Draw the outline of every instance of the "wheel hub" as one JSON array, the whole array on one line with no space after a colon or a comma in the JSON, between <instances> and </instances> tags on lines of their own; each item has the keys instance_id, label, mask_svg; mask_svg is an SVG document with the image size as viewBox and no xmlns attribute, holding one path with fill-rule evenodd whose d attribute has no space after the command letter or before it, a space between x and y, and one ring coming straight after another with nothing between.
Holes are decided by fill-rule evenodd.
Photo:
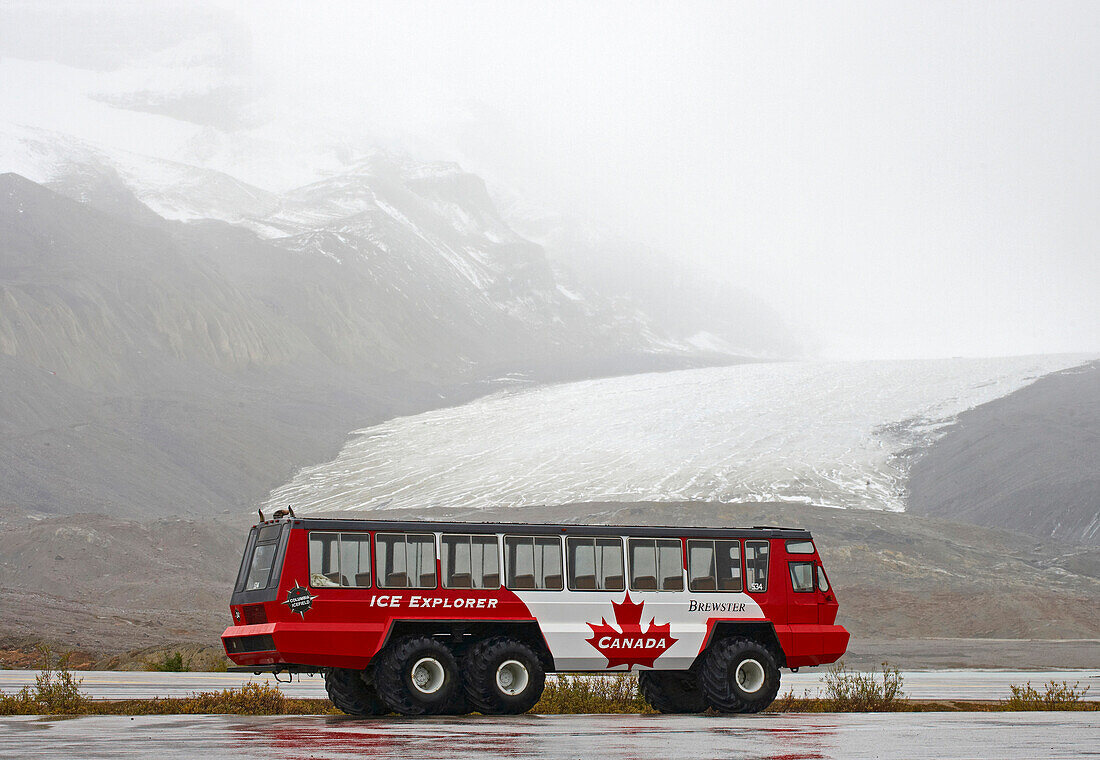
<instances>
[{"instance_id":1,"label":"wheel hub","mask_svg":"<svg viewBox=\"0 0 1100 760\"><path fill-rule=\"evenodd\" d=\"M411 672L412 685L420 692L424 694L434 694L442 687L445 679L445 671L442 663L432 657L423 657L413 665Z\"/></svg>"},{"instance_id":2,"label":"wheel hub","mask_svg":"<svg viewBox=\"0 0 1100 760\"><path fill-rule=\"evenodd\" d=\"M735 680L742 691L749 694L755 693L763 687L765 680L765 672L764 668L759 661L751 658L747 658L738 663L735 673Z\"/></svg>"},{"instance_id":3,"label":"wheel hub","mask_svg":"<svg viewBox=\"0 0 1100 760\"><path fill-rule=\"evenodd\" d=\"M522 663L516 660L507 660L498 667L496 673L496 685L501 692L510 696L514 696L523 692L527 687L530 677L527 667Z\"/></svg>"}]
</instances>

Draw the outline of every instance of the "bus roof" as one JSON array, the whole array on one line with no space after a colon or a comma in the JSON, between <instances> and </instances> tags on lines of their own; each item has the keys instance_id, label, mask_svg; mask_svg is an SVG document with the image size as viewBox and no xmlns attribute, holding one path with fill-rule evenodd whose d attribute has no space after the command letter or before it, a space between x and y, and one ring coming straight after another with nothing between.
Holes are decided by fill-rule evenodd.
<instances>
[{"instance_id":1,"label":"bus roof","mask_svg":"<svg viewBox=\"0 0 1100 760\"><path fill-rule=\"evenodd\" d=\"M812 536L808 530L785 527L765 526L743 527L701 527L618 525L509 523L491 522L446 522L426 520L384 520L365 518L296 517L290 520L293 527L314 530L359 530L409 532L426 531L450 533L493 533L527 535L559 535L665 537L766 538L808 539ZM276 520L269 520L259 525L274 524Z\"/></svg>"}]
</instances>

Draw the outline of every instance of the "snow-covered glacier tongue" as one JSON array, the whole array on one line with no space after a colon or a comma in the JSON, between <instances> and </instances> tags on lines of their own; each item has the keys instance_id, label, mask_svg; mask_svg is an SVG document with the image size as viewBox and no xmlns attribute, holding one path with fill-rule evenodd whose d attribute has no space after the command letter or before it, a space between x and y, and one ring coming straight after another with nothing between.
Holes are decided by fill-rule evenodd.
<instances>
[{"instance_id":1,"label":"snow-covered glacier tongue","mask_svg":"<svg viewBox=\"0 0 1100 760\"><path fill-rule=\"evenodd\" d=\"M1041 376L1082 363L1089 357L1061 355L1011 358L811 363L763 363L599 379L496 394L464 405L392 420L354 433L334 461L305 469L269 496L268 506L292 505L299 512L417 507L488 507L599 501L786 501L834 507L904 510L909 456L931 442L958 413L1011 393Z\"/></svg>"}]
</instances>

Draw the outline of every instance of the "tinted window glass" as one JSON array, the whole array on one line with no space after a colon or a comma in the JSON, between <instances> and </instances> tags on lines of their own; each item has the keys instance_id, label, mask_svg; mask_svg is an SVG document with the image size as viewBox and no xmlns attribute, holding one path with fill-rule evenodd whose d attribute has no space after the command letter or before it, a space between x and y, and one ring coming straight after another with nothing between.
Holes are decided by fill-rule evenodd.
<instances>
[{"instance_id":1,"label":"tinted window glass","mask_svg":"<svg viewBox=\"0 0 1100 760\"><path fill-rule=\"evenodd\" d=\"M245 587L246 592L268 587L277 547L277 543L257 544L253 554L251 566Z\"/></svg>"},{"instance_id":2,"label":"tinted window glass","mask_svg":"<svg viewBox=\"0 0 1100 760\"><path fill-rule=\"evenodd\" d=\"M258 543L276 542L280 535L282 526L277 524L275 525L268 525L260 529L258 539L257 538Z\"/></svg>"},{"instance_id":3,"label":"tinted window glass","mask_svg":"<svg viewBox=\"0 0 1100 760\"><path fill-rule=\"evenodd\" d=\"M505 538L506 570L506 586L511 589L522 590L562 590L563 586L561 542L555 537L532 537L510 536Z\"/></svg>"},{"instance_id":4,"label":"tinted window glass","mask_svg":"<svg viewBox=\"0 0 1100 760\"><path fill-rule=\"evenodd\" d=\"M689 588L693 591L741 591L743 587L742 582L740 542L735 540L688 540Z\"/></svg>"},{"instance_id":5,"label":"tinted window glass","mask_svg":"<svg viewBox=\"0 0 1100 760\"><path fill-rule=\"evenodd\" d=\"M441 541L443 584L444 588L499 588L500 584L498 553L498 541L496 536L474 535L443 535Z\"/></svg>"},{"instance_id":6,"label":"tinted window glass","mask_svg":"<svg viewBox=\"0 0 1100 760\"><path fill-rule=\"evenodd\" d=\"M589 590L612 591L625 589L622 541L617 538L577 538L569 537L567 541L567 564L570 588L574 590Z\"/></svg>"},{"instance_id":7,"label":"tinted window glass","mask_svg":"<svg viewBox=\"0 0 1100 760\"><path fill-rule=\"evenodd\" d=\"M829 591L829 583L822 567L817 565L817 575L818 587L822 592Z\"/></svg>"},{"instance_id":8,"label":"tinted window glass","mask_svg":"<svg viewBox=\"0 0 1100 760\"><path fill-rule=\"evenodd\" d=\"M811 592L814 590L814 564L809 562L793 562L789 564L793 590L800 593Z\"/></svg>"},{"instance_id":9,"label":"tinted window glass","mask_svg":"<svg viewBox=\"0 0 1100 760\"><path fill-rule=\"evenodd\" d=\"M657 568L657 553L655 541L646 539L629 539L628 548L630 567L630 589L641 591L653 591L658 589Z\"/></svg>"},{"instance_id":10,"label":"tinted window glass","mask_svg":"<svg viewBox=\"0 0 1100 760\"><path fill-rule=\"evenodd\" d=\"M309 551L310 585L317 588L330 587L371 587L371 567L369 534L354 532L339 533L331 532L310 532L309 537Z\"/></svg>"},{"instance_id":11,"label":"tinted window glass","mask_svg":"<svg viewBox=\"0 0 1100 760\"><path fill-rule=\"evenodd\" d=\"M437 586L436 569L435 540L433 534L413 534L377 533L376 538L376 568L377 586L384 588L433 588Z\"/></svg>"},{"instance_id":12,"label":"tinted window glass","mask_svg":"<svg viewBox=\"0 0 1100 760\"><path fill-rule=\"evenodd\" d=\"M683 591L683 573L680 540L656 539L628 539L628 548L630 559L631 589L639 591L655 590L668 591Z\"/></svg>"},{"instance_id":13,"label":"tinted window glass","mask_svg":"<svg viewBox=\"0 0 1100 760\"><path fill-rule=\"evenodd\" d=\"M251 591L268 588L272 581L273 569L283 529L282 524L264 526L257 533L256 544L252 554L243 591Z\"/></svg>"},{"instance_id":14,"label":"tinted window glass","mask_svg":"<svg viewBox=\"0 0 1100 760\"><path fill-rule=\"evenodd\" d=\"M715 541L715 548L719 591L742 591L741 555L740 542L735 540Z\"/></svg>"},{"instance_id":15,"label":"tinted window glass","mask_svg":"<svg viewBox=\"0 0 1100 760\"><path fill-rule=\"evenodd\" d=\"M338 587L340 583L338 533L332 533L310 532L309 537L309 553L310 585L314 587Z\"/></svg>"},{"instance_id":16,"label":"tinted window glass","mask_svg":"<svg viewBox=\"0 0 1100 760\"><path fill-rule=\"evenodd\" d=\"M339 538L340 547L339 551L340 561L341 585L355 587L370 587L371 580L370 535L365 533L340 533Z\"/></svg>"},{"instance_id":17,"label":"tinted window glass","mask_svg":"<svg viewBox=\"0 0 1100 760\"><path fill-rule=\"evenodd\" d=\"M689 587L690 591L713 591L717 589L717 585L715 569L714 546L714 541L691 540L687 541L688 553Z\"/></svg>"},{"instance_id":18,"label":"tinted window glass","mask_svg":"<svg viewBox=\"0 0 1100 760\"><path fill-rule=\"evenodd\" d=\"M748 578L748 591L756 593L766 592L768 584L769 546L769 541L745 541L745 561Z\"/></svg>"},{"instance_id":19,"label":"tinted window glass","mask_svg":"<svg viewBox=\"0 0 1100 760\"><path fill-rule=\"evenodd\" d=\"M788 540L786 543L787 552L791 554L812 554L816 551L813 542L808 540Z\"/></svg>"},{"instance_id":20,"label":"tinted window glass","mask_svg":"<svg viewBox=\"0 0 1100 760\"><path fill-rule=\"evenodd\" d=\"M237 580L234 588L236 592L243 591L251 570L251 563L252 555L258 531L254 529L250 531L242 557L241 563Z\"/></svg>"},{"instance_id":21,"label":"tinted window glass","mask_svg":"<svg viewBox=\"0 0 1100 760\"><path fill-rule=\"evenodd\" d=\"M678 540L657 540L659 590L666 591L684 591L684 583L682 543Z\"/></svg>"}]
</instances>

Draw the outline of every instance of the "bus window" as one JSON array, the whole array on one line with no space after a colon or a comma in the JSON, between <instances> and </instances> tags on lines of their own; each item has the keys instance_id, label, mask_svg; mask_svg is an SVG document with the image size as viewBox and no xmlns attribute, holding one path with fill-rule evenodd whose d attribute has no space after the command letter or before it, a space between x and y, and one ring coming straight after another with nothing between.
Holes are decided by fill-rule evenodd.
<instances>
[{"instance_id":1,"label":"bus window","mask_svg":"<svg viewBox=\"0 0 1100 760\"><path fill-rule=\"evenodd\" d=\"M768 585L769 541L745 541L745 561L748 580L748 591L756 593L766 592Z\"/></svg>"},{"instance_id":2,"label":"bus window","mask_svg":"<svg viewBox=\"0 0 1100 760\"><path fill-rule=\"evenodd\" d=\"M505 541L506 569L506 585L508 589L523 590L563 590L561 542L557 537L538 537L506 536Z\"/></svg>"},{"instance_id":3,"label":"bus window","mask_svg":"<svg viewBox=\"0 0 1100 760\"><path fill-rule=\"evenodd\" d=\"M786 549L789 554L812 554L816 551L813 542L809 540L788 540L786 543Z\"/></svg>"},{"instance_id":4,"label":"bus window","mask_svg":"<svg viewBox=\"0 0 1100 760\"><path fill-rule=\"evenodd\" d=\"M341 582L341 586L360 587L371 587L371 577L370 538L369 533L340 533L339 538L339 547Z\"/></svg>"},{"instance_id":5,"label":"bus window","mask_svg":"<svg viewBox=\"0 0 1100 760\"><path fill-rule=\"evenodd\" d=\"M435 538L433 534L414 534L378 533L375 538L376 542L376 573L378 586L382 588L433 588L437 586L436 571Z\"/></svg>"},{"instance_id":6,"label":"bus window","mask_svg":"<svg viewBox=\"0 0 1100 760\"><path fill-rule=\"evenodd\" d=\"M739 592L743 590L741 567L741 553L740 542L736 540L715 541L715 547L718 591L735 591Z\"/></svg>"},{"instance_id":7,"label":"bus window","mask_svg":"<svg viewBox=\"0 0 1100 760\"><path fill-rule=\"evenodd\" d=\"M371 569L369 533L309 532L309 553L310 585L315 588L336 587L353 587L363 588L371 586Z\"/></svg>"},{"instance_id":8,"label":"bus window","mask_svg":"<svg viewBox=\"0 0 1100 760\"><path fill-rule=\"evenodd\" d=\"M267 525L259 530L245 582L243 591L251 591L268 588L273 580L273 570L282 530L282 525Z\"/></svg>"},{"instance_id":9,"label":"bus window","mask_svg":"<svg viewBox=\"0 0 1100 760\"><path fill-rule=\"evenodd\" d=\"M814 571L815 565L811 562L791 562L789 565L793 591L799 593L806 593L814 591Z\"/></svg>"},{"instance_id":10,"label":"bus window","mask_svg":"<svg viewBox=\"0 0 1100 760\"><path fill-rule=\"evenodd\" d=\"M688 540L689 577L689 589L693 591L742 591L741 557L740 542L736 540Z\"/></svg>"},{"instance_id":11,"label":"bus window","mask_svg":"<svg viewBox=\"0 0 1100 760\"><path fill-rule=\"evenodd\" d=\"M567 564L570 590L578 590L620 591L625 589L622 540L618 538L581 538L569 537L566 542L567 546Z\"/></svg>"},{"instance_id":12,"label":"bus window","mask_svg":"<svg viewBox=\"0 0 1100 760\"><path fill-rule=\"evenodd\" d=\"M443 535L441 541L441 559L444 588L499 588L500 584L498 553L498 538L494 535Z\"/></svg>"},{"instance_id":13,"label":"bus window","mask_svg":"<svg viewBox=\"0 0 1100 760\"><path fill-rule=\"evenodd\" d=\"M673 539L628 539L628 546L630 558L631 589L637 591L683 591L683 572L681 550L681 541Z\"/></svg>"}]
</instances>

